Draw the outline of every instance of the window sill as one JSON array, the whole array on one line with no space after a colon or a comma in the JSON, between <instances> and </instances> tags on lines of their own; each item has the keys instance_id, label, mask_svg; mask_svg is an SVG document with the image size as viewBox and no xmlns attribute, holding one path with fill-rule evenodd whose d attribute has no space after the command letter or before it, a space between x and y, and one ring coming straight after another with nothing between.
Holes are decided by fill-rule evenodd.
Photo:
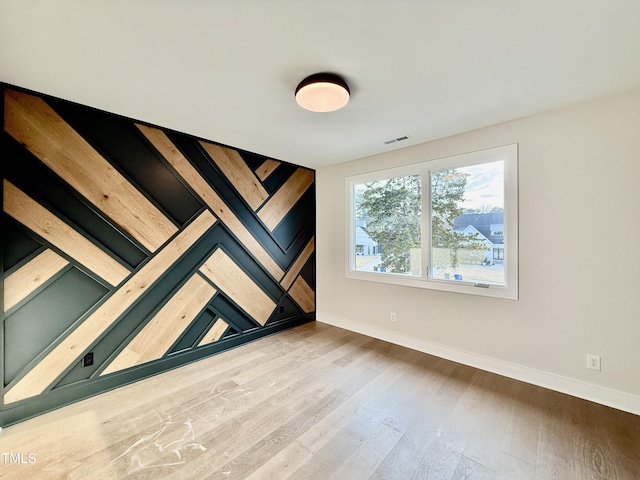
<instances>
[{"instance_id":1,"label":"window sill","mask_svg":"<svg viewBox=\"0 0 640 480\"><path fill-rule=\"evenodd\" d=\"M405 276L400 274L373 272L365 272L348 269L345 273L345 277L349 279L403 286L441 291L453 293L457 293L513 300L518 300L518 294L517 287L510 287L497 285L481 286L476 286L476 283L463 281L451 280L426 279L422 278Z\"/></svg>"}]
</instances>

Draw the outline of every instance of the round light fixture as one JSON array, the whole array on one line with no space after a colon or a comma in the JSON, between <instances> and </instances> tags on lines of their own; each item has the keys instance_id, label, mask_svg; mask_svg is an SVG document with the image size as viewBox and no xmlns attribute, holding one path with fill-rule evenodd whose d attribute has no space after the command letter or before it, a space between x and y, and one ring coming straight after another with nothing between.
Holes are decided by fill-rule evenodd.
<instances>
[{"instance_id":1,"label":"round light fixture","mask_svg":"<svg viewBox=\"0 0 640 480\"><path fill-rule=\"evenodd\" d=\"M316 112L328 112L337 110L345 106L349 102L350 91L348 85L342 78L337 75L328 73L320 73L309 76L300 82L295 91L296 102L302 107L308 110Z\"/></svg>"}]
</instances>

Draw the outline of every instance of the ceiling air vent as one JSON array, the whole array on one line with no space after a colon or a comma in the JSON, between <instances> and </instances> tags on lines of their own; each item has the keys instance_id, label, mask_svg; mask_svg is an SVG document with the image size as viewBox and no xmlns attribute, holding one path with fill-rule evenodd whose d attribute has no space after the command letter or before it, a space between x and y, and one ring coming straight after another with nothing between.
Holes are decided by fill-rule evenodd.
<instances>
[{"instance_id":1,"label":"ceiling air vent","mask_svg":"<svg viewBox=\"0 0 640 480\"><path fill-rule=\"evenodd\" d=\"M384 144L387 145L407 140L411 137L407 135L405 135L389 140L385 141Z\"/></svg>"}]
</instances>

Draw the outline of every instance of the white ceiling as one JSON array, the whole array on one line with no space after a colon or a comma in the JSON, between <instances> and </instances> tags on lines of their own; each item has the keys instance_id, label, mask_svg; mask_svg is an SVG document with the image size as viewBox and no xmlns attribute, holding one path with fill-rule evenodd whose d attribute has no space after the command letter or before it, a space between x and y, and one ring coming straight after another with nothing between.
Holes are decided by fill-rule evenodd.
<instances>
[{"instance_id":1,"label":"white ceiling","mask_svg":"<svg viewBox=\"0 0 640 480\"><path fill-rule=\"evenodd\" d=\"M282 160L316 168L447 136L612 93L640 87L640 0L106 0L0 0L0 80ZM296 106L293 89L307 75L323 71L341 73L351 85L352 99L343 110L325 114L311 113ZM411 140L387 147L383 141L408 134Z\"/></svg>"}]
</instances>

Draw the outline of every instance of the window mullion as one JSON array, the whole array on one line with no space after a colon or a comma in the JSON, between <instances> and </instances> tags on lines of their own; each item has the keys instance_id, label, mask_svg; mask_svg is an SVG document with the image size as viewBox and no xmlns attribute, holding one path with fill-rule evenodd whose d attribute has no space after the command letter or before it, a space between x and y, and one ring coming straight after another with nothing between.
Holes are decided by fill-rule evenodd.
<instances>
[{"instance_id":1,"label":"window mullion","mask_svg":"<svg viewBox=\"0 0 640 480\"><path fill-rule=\"evenodd\" d=\"M423 267L422 272L422 280L428 280L429 276L431 255L430 247L431 243L431 227L430 229L431 216L430 212L431 208L431 189L430 174L429 170L423 170L421 173L421 188L422 192L421 207L422 211L421 220L421 238L422 260Z\"/></svg>"}]
</instances>

